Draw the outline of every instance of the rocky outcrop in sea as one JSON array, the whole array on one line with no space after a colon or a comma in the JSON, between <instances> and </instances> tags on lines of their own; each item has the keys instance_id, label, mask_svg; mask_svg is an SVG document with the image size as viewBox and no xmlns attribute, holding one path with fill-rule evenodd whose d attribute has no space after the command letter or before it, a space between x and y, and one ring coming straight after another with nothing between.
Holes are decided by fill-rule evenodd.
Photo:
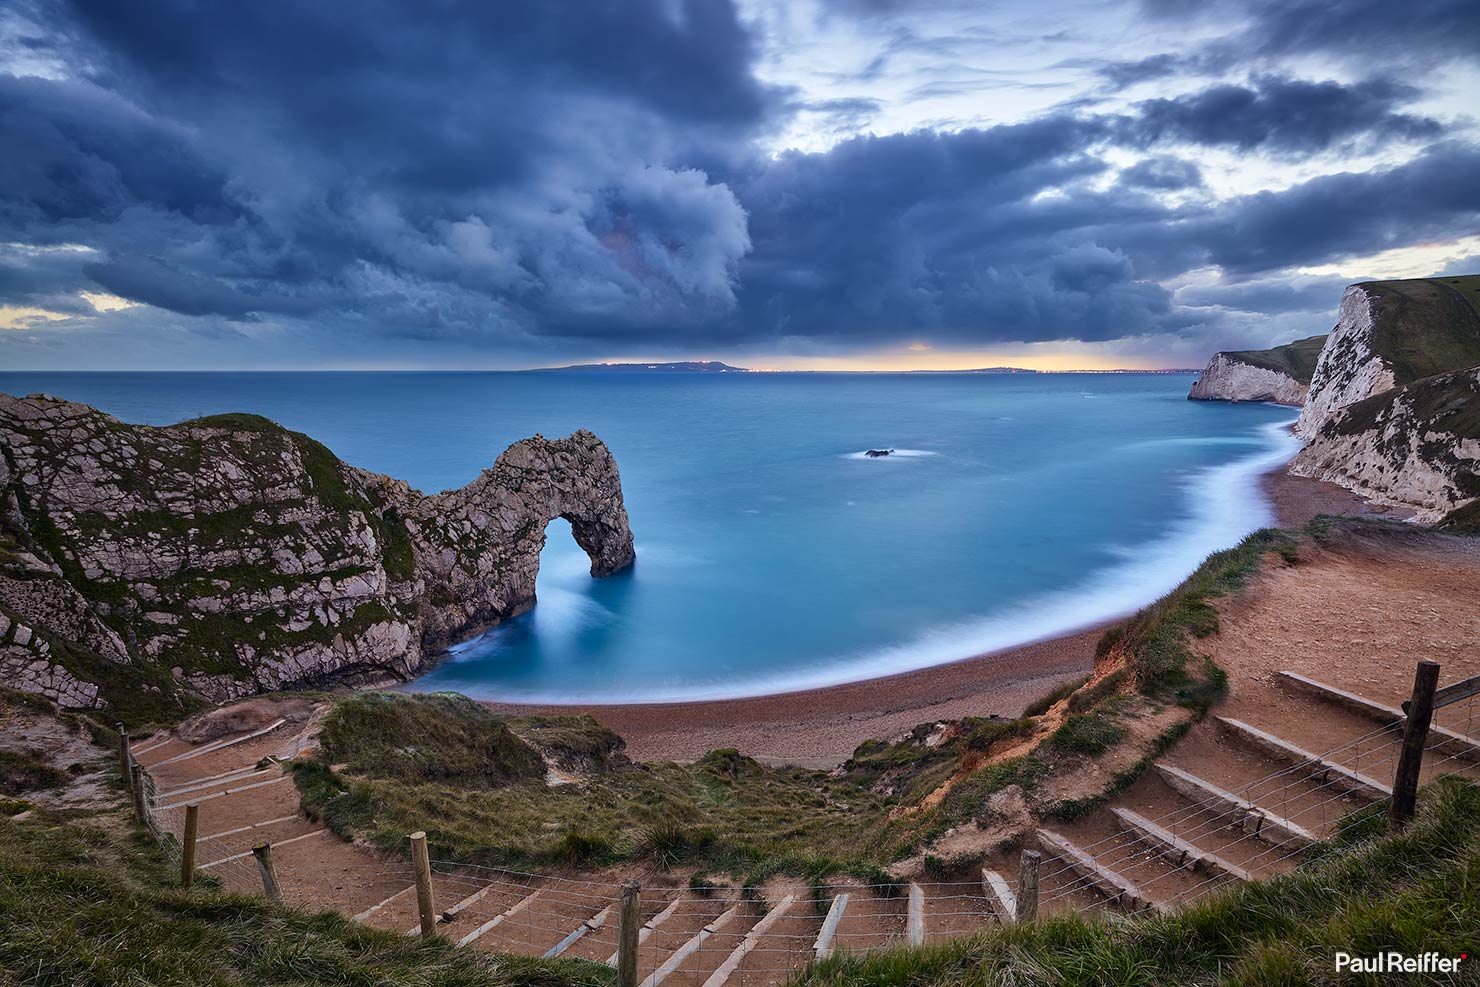
<instances>
[{"instance_id":1,"label":"rocky outcrop in sea","mask_svg":"<svg viewBox=\"0 0 1480 987\"><path fill-rule=\"evenodd\" d=\"M221 415L160 427L127 424L87 406L49 398L0 396L0 680L70 707L106 707L116 698L163 713L270 690L406 680L437 651L532 607L545 526L553 517L567 518L597 577L617 572L634 562L633 544L615 461L606 446L588 431L555 440L537 436L513 444L470 485L429 497L394 479L345 465L319 442L254 415Z\"/></svg>"}]
</instances>

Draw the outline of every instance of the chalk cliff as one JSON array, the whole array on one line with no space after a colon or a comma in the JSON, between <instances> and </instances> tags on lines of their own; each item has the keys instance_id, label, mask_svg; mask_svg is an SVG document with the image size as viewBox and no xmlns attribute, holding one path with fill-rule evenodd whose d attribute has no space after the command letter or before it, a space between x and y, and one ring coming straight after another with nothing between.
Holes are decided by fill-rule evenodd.
<instances>
[{"instance_id":1,"label":"chalk cliff","mask_svg":"<svg viewBox=\"0 0 1480 987\"><path fill-rule=\"evenodd\" d=\"M1228 351L1216 353L1189 392L1189 400L1256 401L1299 406L1304 402L1318 354L1327 337L1314 336L1267 350L1251 351Z\"/></svg>"},{"instance_id":2,"label":"chalk cliff","mask_svg":"<svg viewBox=\"0 0 1480 987\"><path fill-rule=\"evenodd\" d=\"M1473 295L1477 276L1360 283L1347 288L1341 301L1338 322L1329 335L1312 374L1310 392L1299 421L1298 431L1312 435L1339 410L1392 388L1431 376L1480 365L1480 318L1474 306Z\"/></svg>"},{"instance_id":3,"label":"chalk cliff","mask_svg":"<svg viewBox=\"0 0 1480 987\"><path fill-rule=\"evenodd\" d=\"M1314 431L1302 434L1306 444L1291 465L1292 472L1340 484L1378 503L1414 508L1416 521L1433 522L1480 495L1480 371L1479 367L1449 374L1439 375L1387 390L1342 408L1329 416Z\"/></svg>"},{"instance_id":4,"label":"chalk cliff","mask_svg":"<svg viewBox=\"0 0 1480 987\"><path fill-rule=\"evenodd\" d=\"M1297 428L1305 445L1290 467L1292 473L1336 482L1378 502L1414 509L1419 520L1434 520L1480 496L1476 458L1480 443L1480 399L1475 382L1480 369L1480 276L1361 283L1345 291L1337 323L1320 352Z\"/></svg>"},{"instance_id":5,"label":"chalk cliff","mask_svg":"<svg viewBox=\"0 0 1480 987\"><path fill-rule=\"evenodd\" d=\"M0 396L0 680L73 707L122 706L142 717L268 690L408 678L444 646L530 608L547 521L567 517L597 576L612 574L633 562L633 544L615 461L604 444L588 431L555 441L536 436L516 443L465 488L428 497L397 480L345 465L319 442L253 415L221 415L164 427L131 425L86 406L40 396Z\"/></svg>"}]
</instances>

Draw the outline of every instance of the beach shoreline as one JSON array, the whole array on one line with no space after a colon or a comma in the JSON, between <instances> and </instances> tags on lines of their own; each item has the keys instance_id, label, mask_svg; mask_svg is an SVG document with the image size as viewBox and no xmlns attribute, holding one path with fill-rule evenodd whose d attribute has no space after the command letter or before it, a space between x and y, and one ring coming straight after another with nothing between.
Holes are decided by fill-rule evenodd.
<instances>
[{"instance_id":1,"label":"beach shoreline","mask_svg":"<svg viewBox=\"0 0 1480 987\"><path fill-rule=\"evenodd\" d=\"M923 722L972 716L1018 717L1027 705L1063 684L1090 675L1097 641L1111 621L1064 635L894 675L801 691L734 699L636 704L524 704L484 701L489 708L510 714L588 714L626 739L629 755L639 761L692 760L716 748L734 748L765 763L827 769L842 762L865 740L897 736ZM1280 527L1301 528L1318 514L1350 514L1401 517L1401 513L1375 507L1339 485L1291 475L1284 463L1264 473L1259 485L1272 504Z\"/></svg>"}]
</instances>

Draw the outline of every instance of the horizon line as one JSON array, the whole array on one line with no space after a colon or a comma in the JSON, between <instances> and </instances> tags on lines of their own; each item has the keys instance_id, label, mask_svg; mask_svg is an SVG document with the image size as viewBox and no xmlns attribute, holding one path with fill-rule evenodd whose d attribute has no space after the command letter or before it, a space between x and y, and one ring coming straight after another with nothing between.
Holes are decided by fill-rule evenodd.
<instances>
[{"instance_id":1,"label":"horizon line","mask_svg":"<svg viewBox=\"0 0 1480 987\"><path fill-rule=\"evenodd\" d=\"M0 374L86 374L173 373L441 373L453 374L558 372L578 368L599 368L602 364L568 364L570 365L515 368L419 367L386 367L234 368L216 367L170 368L162 367L115 369L77 368L25 368L0 370ZM1155 374L1200 373L1206 368L1184 367L1142 368L1085 368L1043 369L1003 366L975 368L899 368L798 369L733 367L733 371L671 371L676 374L689 373L695 376L718 376L729 373L765 375L784 374L1009 374L1016 373L1049 375L1060 374L1121 374L1138 373ZM650 361L634 361L612 367L641 367ZM655 365L701 361L651 361ZM591 369L589 373L601 373L601 369Z\"/></svg>"}]
</instances>

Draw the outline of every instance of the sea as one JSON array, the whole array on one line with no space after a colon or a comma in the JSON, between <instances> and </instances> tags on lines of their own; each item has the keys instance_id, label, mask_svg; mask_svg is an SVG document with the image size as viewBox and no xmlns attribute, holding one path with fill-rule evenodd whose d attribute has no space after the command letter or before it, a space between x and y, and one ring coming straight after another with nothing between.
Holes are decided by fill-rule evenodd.
<instances>
[{"instance_id":1,"label":"sea","mask_svg":"<svg viewBox=\"0 0 1480 987\"><path fill-rule=\"evenodd\" d=\"M258 413L319 439L350 464L400 477L427 493L462 486L520 437L590 428L610 446L618 463L636 542L637 565L617 576L593 580L564 520L548 525L534 610L457 646L409 689L459 691L479 698L540 703L652 702L753 696L866 679L936 665L1059 635L1132 613L1176 586L1205 556L1274 521L1258 477L1295 454L1291 408L1186 401L1191 374L600 373L546 372L0 373L0 392L43 392L96 406L127 421L159 425L231 410ZM868 449L893 449L889 457L866 457Z\"/></svg>"}]
</instances>

